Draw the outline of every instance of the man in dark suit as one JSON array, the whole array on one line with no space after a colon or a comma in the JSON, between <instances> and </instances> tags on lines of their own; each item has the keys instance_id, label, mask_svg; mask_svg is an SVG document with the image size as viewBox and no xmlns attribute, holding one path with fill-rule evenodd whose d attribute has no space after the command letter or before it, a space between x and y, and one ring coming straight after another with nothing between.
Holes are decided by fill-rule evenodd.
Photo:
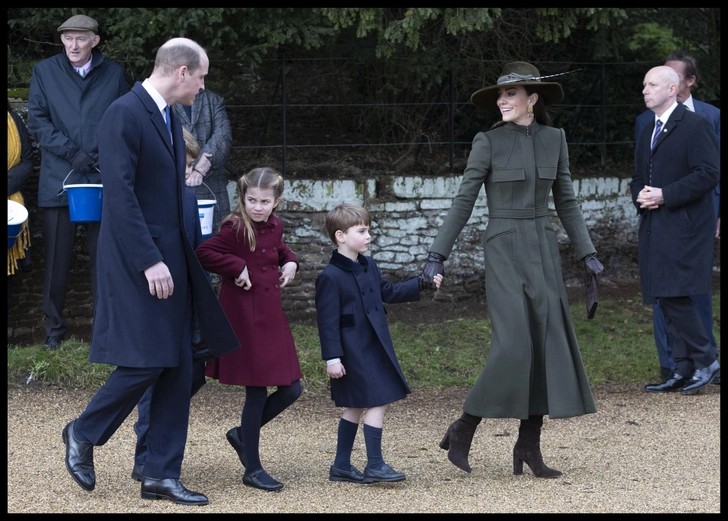
<instances>
[{"instance_id":1,"label":"man in dark suit","mask_svg":"<svg viewBox=\"0 0 728 521\"><path fill-rule=\"evenodd\" d=\"M661 383L646 385L647 392L681 392L688 394L696 392L712 382L720 369L716 355L711 351L709 339L691 296L709 293L712 281L711 268L713 260L714 216L711 193L719 181L719 146L717 137L708 120L695 114L677 102L679 76L672 68L663 65L650 69L644 79L643 95L647 106L655 115L653 122L645 127L637 142L635 171L631 183L632 199L640 215L639 242L639 262L641 285L644 302L653 305L658 299L664 313L676 366L675 373Z\"/></svg>"},{"instance_id":2,"label":"man in dark suit","mask_svg":"<svg viewBox=\"0 0 728 521\"><path fill-rule=\"evenodd\" d=\"M678 102L685 105L687 109L708 119L713 127L720 142L720 110L713 105L694 99L691 94L691 89L698 86L699 73L696 58L684 51L675 50L666 57L665 65L671 67L678 74L680 81L676 97ZM671 346L668 338L664 314L658 302L653 305L653 324L654 336L663 380L667 380L675 371L675 364L673 359ZM718 354L717 345L713 332L712 293L691 296L697 308L707 334L710 340L712 353ZM635 121L635 141L637 142L642 132L646 126L654 122L654 112L648 109L637 117ZM719 238L720 222L720 181L712 193L712 198L717 222L712 223L716 230L716 238ZM716 384L720 383L720 372L712 382ZM710 267L712 272L712 263Z\"/></svg>"},{"instance_id":3,"label":"man in dark suit","mask_svg":"<svg viewBox=\"0 0 728 521\"><path fill-rule=\"evenodd\" d=\"M236 337L197 258L185 230L185 204L192 203L183 197L186 156L181 122L168 109L174 103L190 104L201 89L210 64L204 49L187 38L173 38L159 48L151 76L109 106L99 125L99 157L105 194L98 245L98 288L89 361L117 366L107 381L91 400L83 413L63 429L63 440L66 445L66 467L73 478L85 491L93 491L96 479L93 462L93 447L104 445L124 421L150 386L154 385L149 410L146 457L140 495L145 499L167 499L182 505L207 505L208 497L183 486L179 479L187 436L193 363L191 329L193 301L198 314L201 334L218 356L239 347Z\"/></svg>"}]
</instances>

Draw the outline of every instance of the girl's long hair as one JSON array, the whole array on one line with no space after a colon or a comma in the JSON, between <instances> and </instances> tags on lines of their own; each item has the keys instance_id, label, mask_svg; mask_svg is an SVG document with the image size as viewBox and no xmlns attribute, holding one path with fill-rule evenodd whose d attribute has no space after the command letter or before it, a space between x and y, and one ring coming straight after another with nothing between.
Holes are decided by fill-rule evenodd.
<instances>
[{"instance_id":1,"label":"girl's long hair","mask_svg":"<svg viewBox=\"0 0 728 521\"><path fill-rule=\"evenodd\" d=\"M281 197L284 187L284 182L282 177L275 169L268 167L260 167L252 170L243 176L237 181L238 199L236 206L225 219L233 221L233 229L236 234L236 238L239 242L239 232L242 224L244 227L243 238L247 236L251 252L256 249L256 240L254 228L250 218L245 210L245 198L248 188L253 187L264 190L271 189L274 194L274 199Z\"/></svg>"}]
</instances>

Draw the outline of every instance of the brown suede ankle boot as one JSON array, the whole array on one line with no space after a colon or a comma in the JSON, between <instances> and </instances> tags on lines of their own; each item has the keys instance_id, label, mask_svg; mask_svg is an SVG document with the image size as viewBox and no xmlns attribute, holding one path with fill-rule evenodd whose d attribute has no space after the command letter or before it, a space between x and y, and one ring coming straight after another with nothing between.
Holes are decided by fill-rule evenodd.
<instances>
[{"instance_id":1,"label":"brown suede ankle boot","mask_svg":"<svg viewBox=\"0 0 728 521\"><path fill-rule=\"evenodd\" d=\"M468 456L475 431L482 418L465 413L461 417L450 425L445 435L440 444L440 448L448 451L448 457L449 461L459 468L469 473L471 472L471 468L468 462Z\"/></svg>"},{"instance_id":2,"label":"brown suede ankle boot","mask_svg":"<svg viewBox=\"0 0 728 521\"><path fill-rule=\"evenodd\" d=\"M519 431L519 436L513 450L513 462L514 474L519 475L523 473L523 463L525 462L530 468L536 477L545 478L553 478L563 475L560 471L548 467L544 464L540 448L540 434L544 416L540 416L530 416L528 420L521 420Z\"/></svg>"}]
</instances>

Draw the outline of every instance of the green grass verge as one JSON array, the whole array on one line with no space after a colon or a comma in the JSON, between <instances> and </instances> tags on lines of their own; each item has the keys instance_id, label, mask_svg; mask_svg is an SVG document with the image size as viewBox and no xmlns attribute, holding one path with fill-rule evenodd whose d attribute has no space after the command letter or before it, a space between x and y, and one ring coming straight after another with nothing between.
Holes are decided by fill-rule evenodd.
<instances>
[{"instance_id":1,"label":"green grass verge","mask_svg":"<svg viewBox=\"0 0 728 521\"><path fill-rule=\"evenodd\" d=\"M659 381L659 365L653 338L651 306L644 305L638 300L607 300L600 303L595 320L586 320L582 303L571 305L572 316L584 363L590 383ZM409 325L399 322L390 324L391 335L402 367L412 388L444 388L474 383L486 362L491 334L490 320L486 317L481 320L463 318L436 324ZM8 345L8 386L19 386L34 381L76 388L99 388L104 382L114 367L88 363L89 345L72 337L54 352L46 352L41 345L26 347ZM306 392L325 392L328 387L325 363L321 360L318 334L315 326L292 323L291 327L297 346ZM713 295L714 334L720 347L720 294Z\"/></svg>"}]
</instances>

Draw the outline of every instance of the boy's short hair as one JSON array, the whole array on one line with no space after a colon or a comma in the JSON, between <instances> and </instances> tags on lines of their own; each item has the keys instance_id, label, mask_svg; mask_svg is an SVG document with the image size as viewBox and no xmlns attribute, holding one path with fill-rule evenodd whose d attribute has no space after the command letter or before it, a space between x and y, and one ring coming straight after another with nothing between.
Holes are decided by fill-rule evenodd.
<instances>
[{"instance_id":1,"label":"boy's short hair","mask_svg":"<svg viewBox=\"0 0 728 521\"><path fill-rule=\"evenodd\" d=\"M200 154L201 150L199 144L195 138L190 131L183 127L183 135L185 143L186 149L186 153L190 155L195 160Z\"/></svg>"},{"instance_id":2,"label":"boy's short hair","mask_svg":"<svg viewBox=\"0 0 728 521\"><path fill-rule=\"evenodd\" d=\"M325 221L325 227L330 239L334 245L338 245L336 238L336 231L340 230L344 232L353 226L360 225L370 226L371 220L369 212L364 208L360 206L347 203L341 203L328 212Z\"/></svg>"}]
</instances>

